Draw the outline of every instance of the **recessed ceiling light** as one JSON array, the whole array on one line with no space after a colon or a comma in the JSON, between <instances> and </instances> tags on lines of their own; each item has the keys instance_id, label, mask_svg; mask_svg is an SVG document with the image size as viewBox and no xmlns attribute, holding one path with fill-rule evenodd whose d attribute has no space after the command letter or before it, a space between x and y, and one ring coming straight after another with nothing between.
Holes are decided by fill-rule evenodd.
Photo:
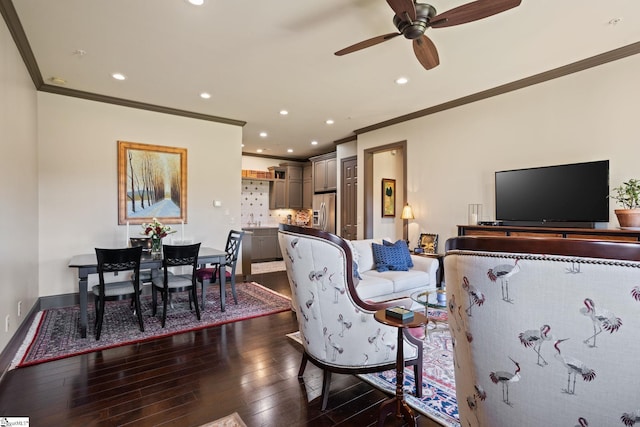
<instances>
[{"instance_id":1,"label":"recessed ceiling light","mask_svg":"<svg viewBox=\"0 0 640 427\"><path fill-rule=\"evenodd\" d=\"M312 142L311 140L311 145L318 145L318 141L314 140Z\"/></svg>"},{"instance_id":2,"label":"recessed ceiling light","mask_svg":"<svg viewBox=\"0 0 640 427\"><path fill-rule=\"evenodd\" d=\"M256 152L258 153L262 153L263 151L263 149L257 149Z\"/></svg>"},{"instance_id":3,"label":"recessed ceiling light","mask_svg":"<svg viewBox=\"0 0 640 427\"><path fill-rule=\"evenodd\" d=\"M241 144L241 147L245 147L245 144Z\"/></svg>"},{"instance_id":4,"label":"recessed ceiling light","mask_svg":"<svg viewBox=\"0 0 640 427\"><path fill-rule=\"evenodd\" d=\"M328 125L330 125L334 124L334 120L332 119L327 119L325 123Z\"/></svg>"},{"instance_id":5,"label":"recessed ceiling light","mask_svg":"<svg viewBox=\"0 0 640 427\"><path fill-rule=\"evenodd\" d=\"M193 5L200 6L204 4L204 0L188 0L189 3Z\"/></svg>"},{"instance_id":6,"label":"recessed ceiling light","mask_svg":"<svg viewBox=\"0 0 640 427\"><path fill-rule=\"evenodd\" d=\"M286 110L282 110L278 113L281 115L288 115L288 111Z\"/></svg>"},{"instance_id":7,"label":"recessed ceiling light","mask_svg":"<svg viewBox=\"0 0 640 427\"><path fill-rule=\"evenodd\" d=\"M119 80L121 81L126 79L126 78L123 74L119 73L116 73L112 74L112 76L114 79Z\"/></svg>"},{"instance_id":8,"label":"recessed ceiling light","mask_svg":"<svg viewBox=\"0 0 640 427\"><path fill-rule=\"evenodd\" d=\"M408 79L405 77L400 77L395 80L395 83L399 85L403 85L408 83Z\"/></svg>"},{"instance_id":9,"label":"recessed ceiling light","mask_svg":"<svg viewBox=\"0 0 640 427\"><path fill-rule=\"evenodd\" d=\"M288 153L292 153L294 150L290 148L288 149L287 150Z\"/></svg>"},{"instance_id":10,"label":"recessed ceiling light","mask_svg":"<svg viewBox=\"0 0 640 427\"><path fill-rule=\"evenodd\" d=\"M204 99L210 99L211 97L212 96L208 93L204 92L200 94L200 97Z\"/></svg>"}]
</instances>

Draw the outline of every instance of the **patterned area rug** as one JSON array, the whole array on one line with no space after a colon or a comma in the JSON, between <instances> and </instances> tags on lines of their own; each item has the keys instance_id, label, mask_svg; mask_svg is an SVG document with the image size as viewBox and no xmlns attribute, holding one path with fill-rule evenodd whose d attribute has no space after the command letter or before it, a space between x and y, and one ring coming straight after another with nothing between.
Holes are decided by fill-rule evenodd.
<instances>
[{"instance_id":1,"label":"patterned area rug","mask_svg":"<svg viewBox=\"0 0 640 427\"><path fill-rule=\"evenodd\" d=\"M140 332L137 319L133 314L129 300L117 302L107 302L100 341L96 341L92 329L95 317L95 310L92 302L88 308L88 318L89 330L86 339L80 338L79 327L79 306L47 310L40 312L34 321L29 334L14 359L10 369L36 364L81 354L153 339L160 337L186 332L290 310L290 299L254 282L248 283L237 283L238 305L234 304L230 288L227 288L225 313L220 311L219 290L218 286L210 286L207 290L205 310L198 321L194 311L189 311L188 294L182 293L173 295L173 308L168 309L165 328L161 327L162 306L159 301L157 317L152 316L151 296L144 296L141 300L145 332Z\"/></svg>"},{"instance_id":2,"label":"patterned area rug","mask_svg":"<svg viewBox=\"0 0 640 427\"><path fill-rule=\"evenodd\" d=\"M453 348L450 334L447 325L447 312L443 310L429 310L428 315L431 320L435 319L424 341L423 354L423 396L420 400L413 395L415 379L412 366L404 370L404 379L405 401L415 410L447 427L460 427L455 389L453 358ZM395 394L396 380L395 370L381 372L368 374L359 374L358 377L391 395ZM300 343L299 331L287 336Z\"/></svg>"}]
</instances>

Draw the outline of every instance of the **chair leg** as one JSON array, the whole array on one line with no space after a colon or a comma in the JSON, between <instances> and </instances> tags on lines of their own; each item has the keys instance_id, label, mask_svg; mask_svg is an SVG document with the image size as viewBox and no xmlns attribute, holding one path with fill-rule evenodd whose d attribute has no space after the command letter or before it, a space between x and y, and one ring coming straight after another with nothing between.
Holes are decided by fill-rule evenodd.
<instances>
[{"instance_id":1,"label":"chair leg","mask_svg":"<svg viewBox=\"0 0 640 427\"><path fill-rule=\"evenodd\" d=\"M234 301L237 306L238 302L236 290L235 283L235 275L236 274L232 275L230 280L231 282L231 287L234 300Z\"/></svg>"},{"instance_id":2,"label":"chair leg","mask_svg":"<svg viewBox=\"0 0 640 427\"><path fill-rule=\"evenodd\" d=\"M96 303L95 301L96 306L98 306L97 322L96 327L96 340L100 339L102 324L103 324L104 308L104 300L103 302L102 300L100 304L99 298L96 298Z\"/></svg>"},{"instance_id":3,"label":"chair leg","mask_svg":"<svg viewBox=\"0 0 640 427\"><path fill-rule=\"evenodd\" d=\"M422 357L419 357L416 364L414 366L414 376L415 382L414 380L416 390L415 391L415 396L418 398L422 398L422 369L423 371L422 365L423 365L422 361Z\"/></svg>"},{"instance_id":4,"label":"chair leg","mask_svg":"<svg viewBox=\"0 0 640 427\"><path fill-rule=\"evenodd\" d=\"M157 312L157 291L155 285L152 285L152 316L155 316Z\"/></svg>"},{"instance_id":5,"label":"chair leg","mask_svg":"<svg viewBox=\"0 0 640 427\"><path fill-rule=\"evenodd\" d=\"M196 312L197 318L199 320L201 320L200 309L197 299L197 288L194 284L190 289L190 292L193 296L194 304Z\"/></svg>"},{"instance_id":6,"label":"chair leg","mask_svg":"<svg viewBox=\"0 0 640 427\"><path fill-rule=\"evenodd\" d=\"M305 371L308 360L308 356L307 356L306 352L304 352L302 358L298 374L298 378L302 378L303 376L304 371Z\"/></svg>"},{"instance_id":7,"label":"chair leg","mask_svg":"<svg viewBox=\"0 0 640 427\"><path fill-rule=\"evenodd\" d=\"M165 327L167 311L167 306L170 293L166 290L162 293L163 301L163 315L161 325L163 329Z\"/></svg>"},{"instance_id":8,"label":"chair leg","mask_svg":"<svg viewBox=\"0 0 640 427\"><path fill-rule=\"evenodd\" d=\"M144 327L141 309L139 294L138 294L134 296L135 301L134 302L138 320L141 332L144 332Z\"/></svg>"},{"instance_id":9,"label":"chair leg","mask_svg":"<svg viewBox=\"0 0 640 427\"><path fill-rule=\"evenodd\" d=\"M201 287L201 296L202 302L201 300L201 305L203 312L205 309L205 305L206 291L206 287L205 280L201 280L203 281L200 281Z\"/></svg>"},{"instance_id":10,"label":"chair leg","mask_svg":"<svg viewBox=\"0 0 640 427\"><path fill-rule=\"evenodd\" d=\"M322 395L322 403L321 410L323 411L326 409L328 402L329 391L330 387L331 375L331 371L327 370L324 370L323 381L322 392L321 397Z\"/></svg>"}]
</instances>

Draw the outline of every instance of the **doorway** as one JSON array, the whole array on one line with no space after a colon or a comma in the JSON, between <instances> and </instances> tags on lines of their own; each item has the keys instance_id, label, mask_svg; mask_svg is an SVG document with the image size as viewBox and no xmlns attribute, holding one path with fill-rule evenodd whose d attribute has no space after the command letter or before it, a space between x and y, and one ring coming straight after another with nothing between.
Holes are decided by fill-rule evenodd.
<instances>
[{"instance_id":1,"label":"doorway","mask_svg":"<svg viewBox=\"0 0 640 427\"><path fill-rule=\"evenodd\" d=\"M363 238L374 238L376 219L376 212L380 213L375 208L380 206L380 201L374 197L374 189L378 183L374 179L377 175L375 168L375 155L387 152L395 152L395 155L398 159L400 166L395 176L390 176L385 178L390 178L397 179L401 185L396 188L396 194L399 196L396 201L396 211L399 207L400 211L396 213L396 222L400 217L400 213L407 199L407 140L370 148L363 151L363 162L364 170L362 175L364 182L364 195L363 204L364 208L363 223ZM408 238L408 233L407 220L402 220L402 232L404 241Z\"/></svg>"},{"instance_id":2,"label":"doorway","mask_svg":"<svg viewBox=\"0 0 640 427\"><path fill-rule=\"evenodd\" d=\"M342 159L341 164L341 219L341 237L351 241L357 239L357 156L353 156Z\"/></svg>"}]
</instances>

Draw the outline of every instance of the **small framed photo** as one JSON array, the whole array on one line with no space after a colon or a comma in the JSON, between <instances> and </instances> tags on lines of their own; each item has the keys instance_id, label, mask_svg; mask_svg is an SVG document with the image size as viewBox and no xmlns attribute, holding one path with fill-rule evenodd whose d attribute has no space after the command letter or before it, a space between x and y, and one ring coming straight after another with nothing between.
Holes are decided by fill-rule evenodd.
<instances>
[{"instance_id":1,"label":"small framed photo","mask_svg":"<svg viewBox=\"0 0 640 427\"><path fill-rule=\"evenodd\" d=\"M419 240L419 246L423 249L424 253L430 254L434 254L437 252L438 236L437 234L433 234L421 233Z\"/></svg>"}]
</instances>

